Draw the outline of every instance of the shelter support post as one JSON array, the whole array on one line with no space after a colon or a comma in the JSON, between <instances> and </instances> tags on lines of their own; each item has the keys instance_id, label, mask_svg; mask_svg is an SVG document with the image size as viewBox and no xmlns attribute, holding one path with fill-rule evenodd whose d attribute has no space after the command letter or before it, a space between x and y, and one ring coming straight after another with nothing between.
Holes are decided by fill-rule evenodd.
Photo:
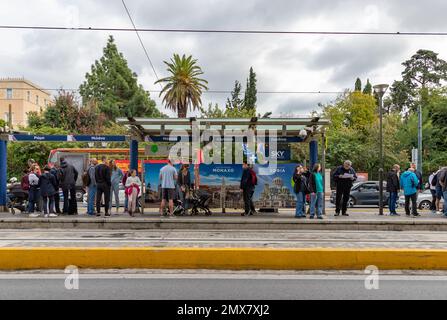
<instances>
[{"instance_id":1,"label":"shelter support post","mask_svg":"<svg viewBox=\"0 0 447 320\"><path fill-rule=\"evenodd\" d=\"M310 141L309 145L310 157L309 166L309 170L313 170L313 166L317 163L318 163L318 142L316 138L314 138Z\"/></svg>"},{"instance_id":2,"label":"shelter support post","mask_svg":"<svg viewBox=\"0 0 447 320\"><path fill-rule=\"evenodd\" d=\"M132 139L130 143L130 165L131 169L135 169L138 173L138 141L134 139Z\"/></svg>"},{"instance_id":3,"label":"shelter support post","mask_svg":"<svg viewBox=\"0 0 447 320\"><path fill-rule=\"evenodd\" d=\"M7 211L7 206L6 208L7 200L7 141L1 140L0 141L0 211Z\"/></svg>"}]
</instances>

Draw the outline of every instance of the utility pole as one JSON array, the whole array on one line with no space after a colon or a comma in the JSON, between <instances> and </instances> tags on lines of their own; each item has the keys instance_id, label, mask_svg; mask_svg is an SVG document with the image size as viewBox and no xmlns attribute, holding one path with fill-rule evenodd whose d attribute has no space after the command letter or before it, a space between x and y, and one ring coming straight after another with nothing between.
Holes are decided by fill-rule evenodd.
<instances>
[{"instance_id":1,"label":"utility pole","mask_svg":"<svg viewBox=\"0 0 447 320\"><path fill-rule=\"evenodd\" d=\"M417 164L417 168L421 173L422 174L423 173L422 166L422 107L419 103L418 110L418 151Z\"/></svg>"},{"instance_id":2,"label":"utility pole","mask_svg":"<svg viewBox=\"0 0 447 320\"><path fill-rule=\"evenodd\" d=\"M380 165L379 172L379 215L383 215L383 177L384 167L383 144L383 97L388 87L388 84L382 84L374 86L374 90L377 95L379 99L379 122L380 120L379 127L379 145L380 143L379 150Z\"/></svg>"},{"instance_id":3,"label":"utility pole","mask_svg":"<svg viewBox=\"0 0 447 320\"><path fill-rule=\"evenodd\" d=\"M13 105L9 104L8 109L8 124L9 130L11 133L12 129L12 106Z\"/></svg>"}]
</instances>

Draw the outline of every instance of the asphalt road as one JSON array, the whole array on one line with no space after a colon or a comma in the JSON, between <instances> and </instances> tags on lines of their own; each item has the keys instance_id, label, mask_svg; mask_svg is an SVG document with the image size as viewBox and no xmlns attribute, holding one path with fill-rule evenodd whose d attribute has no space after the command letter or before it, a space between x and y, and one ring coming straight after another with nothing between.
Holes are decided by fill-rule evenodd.
<instances>
[{"instance_id":1,"label":"asphalt road","mask_svg":"<svg viewBox=\"0 0 447 320\"><path fill-rule=\"evenodd\" d=\"M81 275L78 290L66 290L65 285L65 279L59 275L22 275L12 274L0 276L0 299L68 299L72 300L81 299L141 299L172 300L176 299L185 300L268 300L272 299L283 300L360 299L397 299L401 300L440 299L447 299L447 276L421 276L417 275L381 276L378 283L379 289L365 290L365 275L272 275L255 273L251 275L247 273L243 274L236 273L232 274L141 274L125 275L120 273L112 275Z\"/></svg>"}]
</instances>

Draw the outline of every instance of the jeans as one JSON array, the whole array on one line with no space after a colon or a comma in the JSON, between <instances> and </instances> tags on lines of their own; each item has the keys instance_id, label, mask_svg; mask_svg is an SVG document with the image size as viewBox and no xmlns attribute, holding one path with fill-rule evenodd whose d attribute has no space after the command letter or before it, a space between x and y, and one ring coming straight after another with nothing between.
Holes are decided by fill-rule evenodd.
<instances>
[{"instance_id":1,"label":"jeans","mask_svg":"<svg viewBox=\"0 0 447 320\"><path fill-rule=\"evenodd\" d=\"M255 208L252 199L254 192L254 188L252 187L248 187L250 188L244 188L243 191L244 206L245 214L250 214L250 212L255 211Z\"/></svg>"},{"instance_id":2,"label":"jeans","mask_svg":"<svg viewBox=\"0 0 447 320\"><path fill-rule=\"evenodd\" d=\"M315 211L317 211L317 216L320 217L322 216L323 206L324 197L324 193L322 192L318 192L314 194L311 194L310 199L310 215L313 217L315 215Z\"/></svg>"},{"instance_id":3,"label":"jeans","mask_svg":"<svg viewBox=\"0 0 447 320\"><path fill-rule=\"evenodd\" d=\"M70 187L66 187L62 188L64 200L63 211L64 214L68 214L69 213L70 201L74 201L76 204L76 190L75 186L68 186Z\"/></svg>"},{"instance_id":4,"label":"jeans","mask_svg":"<svg viewBox=\"0 0 447 320\"><path fill-rule=\"evenodd\" d=\"M115 197L116 208L120 208L119 197L119 183L117 184L113 184L111 185L110 200L110 210L113 206L113 194Z\"/></svg>"},{"instance_id":5,"label":"jeans","mask_svg":"<svg viewBox=\"0 0 447 320\"><path fill-rule=\"evenodd\" d=\"M94 213L95 196L96 196L97 189L96 185L92 185L88 187L88 197L87 214L93 215Z\"/></svg>"},{"instance_id":6,"label":"jeans","mask_svg":"<svg viewBox=\"0 0 447 320\"><path fill-rule=\"evenodd\" d=\"M405 195L405 209L406 215L410 215L410 207L409 209L410 199L412 204L411 212L413 215L417 215L417 193L410 195Z\"/></svg>"},{"instance_id":7,"label":"jeans","mask_svg":"<svg viewBox=\"0 0 447 320\"><path fill-rule=\"evenodd\" d=\"M42 197L43 201L43 210L44 214L48 214L48 210L50 214L51 213L54 213L54 196L44 196Z\"/></svg>"},{"instance_id":8,"label":"jeans","mask_svg":"<svg viewBox=\"0 0 447 320\"><path fill-rule=\"evenodd\" d=\"M446 217L447 215L447 190L443 191L444 204L443 205L443 212Z\"/></svg>"},{"instance_id":9,"label":"jeans","mask_svg":"<svg viewBox=\"0 0 447 320\"><path fill-rule=\"evenodd\" d=\"M36 188L32 187L30 187L28 197L28 205L27 212L29 213L33 213L38 202L40 197L40 190Z\"/></svg>"},{"instance_id":10,"label":"jeans","mask_svg":"<svg viewBox=\"0 0 447 320\"><path fill-rule=\"evenodd\" d=\"M305 194L302 192L298 192L300 193L296 193L297 200L296 203L296 211L295 216L298 217L304 216L305 208Z\"/></svg>"},{"instance_id":11,"label":"jeans","mask_svg":"<svg viewBox=\"0 0 447 320\"><path fill-rule=\"evenodd\" d=\"M347 206L350 196L351 186L340 183L339 183L336 188L336 213L340 213L340 209L342 213L343 214L347 212Z\"/></svg>"},{"instance_id":12,"label":"jeans","mask_svg":"<svg viewBox=\"0 0 447 320\"><path fill-rule=\"evenodd\" d=\"M129 201L127 193L125 196L124 206L124 210L127 211L128 209L128 203Z\"/></svg>"},{"instance_id":13,"label":"jeans","mask_svg":"<svg viewBox=\"0 0 447 320\"><path fill-rule=\"evenodd\" d=\"M396 204L398 196L398 193L396 192L390 192L389 201L389 208L390 214L395 214L396 212Z\"/></svg>"},{"instance_id":14,"label":"jeans","mask_svg":"<svg viewBox=\"0 0 447 320\"><path fill-rule=\"evenodd\" d=\"M96 200L97 214L101 212L101 204L102 196L104 193L104 201L105 213L107 214L109 213L110 203L110 190L111 186L106 183L99 183L101 184L97 184L97 193Z\"/></svg>"}]
</instances>

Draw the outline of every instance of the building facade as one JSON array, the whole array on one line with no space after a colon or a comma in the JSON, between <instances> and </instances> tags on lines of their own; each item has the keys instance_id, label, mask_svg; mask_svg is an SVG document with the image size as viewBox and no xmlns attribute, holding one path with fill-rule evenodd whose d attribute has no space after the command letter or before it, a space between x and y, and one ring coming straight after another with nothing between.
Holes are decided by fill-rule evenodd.
<instances>
[{"instance_id":1,"label":"building facade","mask_svg":"<svg viewBox=\"0 0 447 320\"><path fill-rule=\"evenodd\" d=\"M8 124L9 120L9 111L11 108L12 124L13 129L17 129L21 126L27 126L28 117L26 113L33 111L40 113L51 103L51 94L32 82L23 78L0 78L0 119L5 120Z\"/></svg>"}]
</instances>

